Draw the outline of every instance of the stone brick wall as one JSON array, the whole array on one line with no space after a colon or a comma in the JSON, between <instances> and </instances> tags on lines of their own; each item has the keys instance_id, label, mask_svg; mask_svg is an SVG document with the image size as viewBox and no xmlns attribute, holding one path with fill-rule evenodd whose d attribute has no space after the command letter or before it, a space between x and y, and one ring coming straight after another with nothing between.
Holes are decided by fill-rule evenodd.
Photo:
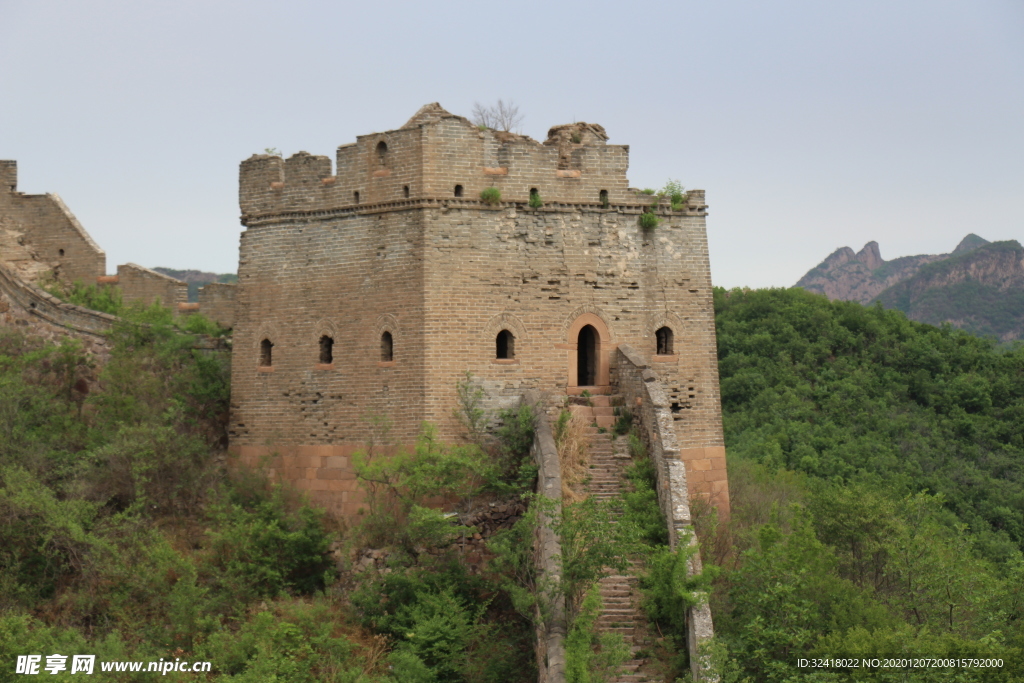
<instances>
[{"instance_id":1,"label":"stone brick wall","mask_svg":"<svg viewBox=\"0 0 1024 683\"><path fill-rule=\"evenodd\" d=\"M351 469L336 473L324 458L346 458L369 437L366 414L388 416L393 443L412 444L424 419L438 424L445 439L458 437L455 386L468 369L486 393L489 408L513 404L526 388L556 394L579 391L576 364L580 328L592 324L599 337L597 384L608 385L616 378L616 345L626 343L657 361L659 372L676 387L671 408L681 450L723 447L703 191L690 192L688 206L673 212L666 201L656 208L662 224L650 232L639 228L639 214L651 209L652 198L627 189L627 147L606 145L602 128L582 123L554 129L544 145L520 136L479 130L465 120L428 105L400 130L362 137L338 150L338 173L331 177L329 159L302 153L288 160L260 154L240 164L240 203L247 230L241 239L233 360L231 441L236 453L252 462L276 452L305 470L279 474L314 492L314 500L346 514L357 513L361 498L350 482ZM674 331L674 353L657 356L654 332L665 325ZM514 336L514 358L496 358L496 336L504 329ZM479 190L492 185L502 188L502 203L493 207L478 200ZM381 361L381 336L386 330L394 340L394 360ZM319 339L333 338L333 363L320 363ZM537 188L545 202L541 209L528 208L529 188ZM261 343L271 342L272 366L261 367ZM463 198L453 197L454 184L463 184ZM601 190L608 190L607 206L599 200Z\"/></svg>"},{"instance_id":2,"label":"stone brick wall","mask_svg":"<svg viewBox=\"0 0 1024 683\"><path fill-rule=\"evenodd\" d=\"M539 605L535 607L535 622L537 626L536 652L540 683L562 683L565 679L565 661L564 640L567 628L566 620L565 597L552 589L542 597L549 602L542 610ZM521 397L521 401L535 407L536 420L531 455L538 468L537 493L553 501L555 514L561 514L562 496L561 470L559 456L548 416L540 407L543 402L540 392L528 391ZM561 546L559 538L550 525L550 517L542 512L538 517L538 526L535 533L536 560L541 576L561 577Z\"/></svg>"},{"instance_id":3,"label":"stone brick wall","mask_svg":"<svg viewBox=\"0 0 1024 683\"><path fill-rule=\"evenodd\" d=\"M69 281L80 281L86 284L94 284L99 276L104 276L106 266L105 253L92 239L57 194L27 195L17 191L17 166L15 160L0 161L0 213L10 224L11 228L23 233L26 244L32 247L41 260L52 266L61 277Z\"/></svg>"},{"instance_id":4,"label":"stone brick wall","mask_svg":"<svg viewBox=\"0 0 1024 683\"><path fill-rule=\"evenodd\" d=\"M695 498L708 499L710 495L701 487L691 488L690 479L699 484L704 481L703 471L691 471L691 464L678 459L682 450L678 445L676 423L671 410L672 399L655 372L647 365L642 356L624 343L618 347L619 388L639 425L641 434L655 467L659 504L668 524L670 548L675 549L680 542L698 548L698 541L692 525L690 502ZM703 601L687 610L687 642L693 680L706 680L710 663L700 651L702 644L714 636L713 621L706 594ZM710 499L724 518L729 514L728 484L723 462L720 480L725 488ZM688 562L688 574L693 575L702 572L702 562L698 549Z\"/></svg>"},{"instance_id":5,"label":"stone brick wall","mask_svg":"<svg viewBox=\"0 0 1024 683\"><path fill-rule=\"evenodd\" d=\"M0 327L43 338L54 343L59 343L64 339L76 339L82 342L85 350L97 359L101 365L109 358L109 349L105 335L116 320L113 316L63 302L41 289L20 279L6 267L0 264Z\"/></svg>"},{"instance_id":6,"label":"stone brick wall","mask_svg":"<svg viewBox=\"0 0 1024 683\"><path fill-rule=\"evenodd\" d=\"M220 283L209 283L199 289L198 294L199 312L208 318L227 328L233 328L235 317L235 298L237 289L234 284Z\"/></svg>"},{"instance_id":7,"label":"stone brick wall","mask_svg":"<svg viewBox=\"0 0 1024 683\"><path fill-rule=\"evenodd\" d=\"M123 301L127 303L140 302L147 305L159 300L164 306L170 307L177 312L179 304L187 303L187 283L133 263L118 265L117 272L117 283L122 292Z\"/></svg>"}]
</instances>

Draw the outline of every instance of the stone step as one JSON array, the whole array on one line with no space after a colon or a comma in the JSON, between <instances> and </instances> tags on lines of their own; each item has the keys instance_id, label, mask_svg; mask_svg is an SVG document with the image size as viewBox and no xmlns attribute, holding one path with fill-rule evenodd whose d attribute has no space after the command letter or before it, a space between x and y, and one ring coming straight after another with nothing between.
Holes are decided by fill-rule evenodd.
<instances>
[{"instance_id":1,"label":"stone step","mask_svg":"<svg viewBox=\"0 0 1024 683\"><path fill-rule=\"evenodd\" d=\"M612 387L607 385L602 386L590 386L568 387L567 390L567 394L573 396L581 396L585 390L592 396L603 395L612 395Z\"/></svg>"}]
</instances>

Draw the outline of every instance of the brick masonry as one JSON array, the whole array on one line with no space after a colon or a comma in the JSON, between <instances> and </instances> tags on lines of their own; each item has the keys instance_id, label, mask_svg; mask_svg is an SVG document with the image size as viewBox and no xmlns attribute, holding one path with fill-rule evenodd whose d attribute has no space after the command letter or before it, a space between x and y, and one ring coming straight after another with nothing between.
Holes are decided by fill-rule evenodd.
<instances>
[{"instance_id":1,"label":"brick masonry","mask_svg":"<svg viewBox=\"0 0 1024 683\"><path fill-rule=\"evenodd\" d=\"M40 260L47 263L61 277L71 281L80 281L86 284L95 283L98 277L105 275L106 260L105 253L92 239L57 194L29 195L17 191L17 162L12 160L0 160L0 215L15 229L24 234L26 243L37 253Z\"/></svg>"},{"instance_id":2,"label":"brick masonry","mask_svg":"<svg viewBox=\"0 0 1024 683\"><path fill-rule=\"evenodd\" d=\"M695 462L716 459L723 450L704 191L690 191L686 205L679 211L627 187L628 147L608 144L603 128L590 123L554 127L543 145L524 136L479 129L465 119L428 104L399 130L364 136L338 149L333 176L330 158L301 152L288 159L257 154L241 163L239 200L246 232L241 237L233 358L231 445L245 463L265 462L273 473L311 492L314 499L342 515L357 514L362 501L347 458L369 438L368 414L388 416L393 443L412 444L424 419L438 424L445 439L457 437L455 384L470 370L492 408L513 404L527 388L555 395L580 390L577 374L580 332L588 324L596 333L596 387L616 381L616 347L625 342L649 359L667 385L680 449ZM504 329L514 336L514 358L496 358L496 336ZM663 326L673 330L673 349L658 355L654 333ZM639 228L639 214L653 209L662 223L650 232ZM497 186L502 198L496 206L480 201L480 191ZM331 362L321 362L321 338L334 340ZM382 356L381 339L386 331L394 342L391 361ZM545 205L535 210L528 207L531 189L536 189ZM272 345L270 365L263 364L263 340Z\"/></svg>"}]
</instances>

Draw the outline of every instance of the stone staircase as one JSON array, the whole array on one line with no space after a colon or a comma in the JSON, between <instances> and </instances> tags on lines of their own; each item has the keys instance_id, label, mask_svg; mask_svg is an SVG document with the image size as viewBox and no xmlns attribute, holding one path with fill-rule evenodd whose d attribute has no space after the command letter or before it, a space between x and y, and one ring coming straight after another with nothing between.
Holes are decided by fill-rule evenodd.
<instances>
[{"instance_id":1,"label":"stone staircase","mask_svg":"<svg viewBox=\"0 0 1024 683\"><path fill-rule=\"evenodd\" d=\"M642 683L663 680L652 671L652 663L648 658L634 656L641 650L650 650L654 637L639 605L641 597L636 576L641 567L634 561L634 569L625 575L612 575L604 577L599 583L603 604L603 611L598 621L601 632L619 633L635 655L623 665L618 676L611 679L614 683ZM604 394L587 397L575 396L570 398L571 411L593 421L588 433L591 462L590 477L586 485L589 495L599 500L608 500L617 497L628 484L623 472L631 463L627 439L621 436L613 441L611 428L617 419L614 413L615 407L622 405L622 396ZM608 431L602 434L598 428L603 428Z\"/></svg>"}]
</instances>

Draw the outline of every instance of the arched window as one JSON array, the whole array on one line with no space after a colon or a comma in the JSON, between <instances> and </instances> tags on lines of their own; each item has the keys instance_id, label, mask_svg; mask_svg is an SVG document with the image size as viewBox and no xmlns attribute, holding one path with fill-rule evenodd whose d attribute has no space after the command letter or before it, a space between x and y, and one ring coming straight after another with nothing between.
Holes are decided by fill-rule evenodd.
<instances>
[{"instance_id":1,"label":"arched window","mask_svg":"<svg viewBox=\"0 0 1024 683\"><path fill-rule=\"evenodd\" d=\"M454 189L454 196L457 197L462 197L463 195L463 186L461 185L456 185Z\"/></svg>"},{"instance_id":2,"label":"arched window","mask_svg":"<svg viewBox=\"0 0 1024 683\"><path fill-rule=\"evenodd\" d=\"M393 361L393 339L390 332L385 331L381 336L381 356L380 360L383 362L389 362Z\"/></svg>"},{"instance_id":3,"label":"arched window","mask_svg":"<svg viewBox=\"0 0 1024 683\"><path fill-rule=\"evenodd\" d=\"M403 186L403 193L405 198L409 198L410 196L410 189L408 185L404 185L406 186Z\"/></svg>"},{"instance_id":4,"label":"arched window","mask_svg":"<svg viewBox=\"0 0 1024 683\"><path fill-rule=\"evenodd\" d=\"M380 141L376 147L379 165L384 168L387 164L387 155L388 149L387 145L385 141Z\"/></svg>"},{"instance_id":5,"label":"arched window","mask_svg":"<svg viewBox=\"0 0 1024 683\"><path fill-rule=\"evenodd\" d=\"M259 365L262 367L272 367L272 351L273 343L268 339L263 339L260 344L260 354Z\"/></svg>"},{"instance_id":6,"label":"arched window","mask_svg":"<svg viewBox=\"0 0 1024 683\"><path fill-rule=\"evenodd\" d=\"M325 335L320 337L319 344L320 351L319 358L321 364L329 364L333 363L333 348L334 340L329 336Z\"/></svg>"},{"instance_id":7,"label":"arched window","mask_svg":"<svg viewBox=\"0 0 1024 683\"><path fill-rule=\"evenodd\" d=\"M65 254L65 250L63 249L59 249L59 256L63 257Z\"/></svg>"},{"instance_id":8,"label":"arched window","mask_svg":"<svg viewBox=\"0 0 1024 683\"><path fill-rule=\"evenodd\" d=\"M608 191L602 189L599 193L599 200L603 207L607 208L609 205Z\"/></svg>"},{"instance_id":9,"label":"arched window","mask_svg":"<svg viewBox=\"0 0 1024 683\"><path fill-rule=\"evenodd\" d=\"M353 197L355 205L360 203L360 195L359 191L354 191Z\"/></svg>"},{"instance_id":10,"label":"arched window","mask_svg":"<svg viewBox=\"0 0 1024 683\"><path fill-rule=\"evenodd\" d=\"M514 337L510 331L506 330L501 330L496 337L496 359L514 359L515 355L514 350Z\"/></svg>"},{"instance_id":11,"label":"arched window","mask_svg":"<svg viewBox=\"0 0 1024 683\"><path fill-rule=\"evenodd\" d=\"M657 355L673 355L673 333L671 329L667 327L661 327L656 332L656 351Z\"/></svg>"}]
</instances>

